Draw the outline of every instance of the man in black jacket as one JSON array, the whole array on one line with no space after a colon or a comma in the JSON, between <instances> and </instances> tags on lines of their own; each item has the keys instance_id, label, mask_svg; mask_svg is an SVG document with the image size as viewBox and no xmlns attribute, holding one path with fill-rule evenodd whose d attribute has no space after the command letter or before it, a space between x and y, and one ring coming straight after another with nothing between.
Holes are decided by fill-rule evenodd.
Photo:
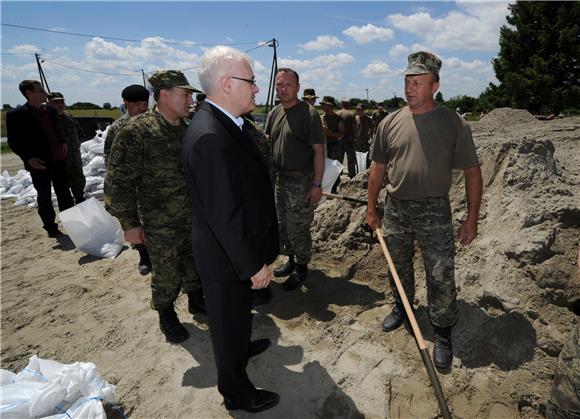
<instances>
[{"instance_id":1,"label":"man in black jacket","mask_svg":"<svg viewBox=\"0 0 580 419\"><path fill-rule=\"evenodd\" d=\"M208 50L204 56L199 72L199 79L207 98L195 115L185 135L183 147L184 166L193 213L192 227L193 251L204 292L218 375L218 389L224 398L225 407L229 410L241 409L251 412L257 412L271 408L279 402L279 394L255 388L245 371L249 358L264 351L271 344L267 338L251 342L251 289L263 289L268 286L272 276L268 266L278 255L278 227L273 193L268 168L254 141L250 137L242 116L255 108L255 96L258 91L250 62L246 55L234 49L222 46Z\"/></svg>"},{"instance_id":2,"label":"man in black jacket","mask_svg":"<svg viewBox=\"0 0 580 419\"><path fill-rule=\"evenodd\" d=\"M28 102L7 113L6 121L8 142L9 146L22 160L26 169L30 172L33 184L37 192L38 213L43 223L43 227L51 238L55 238L61 235L55 220L56 215L52 204L51 187L54 187L58 203L59 211L63 211L75 205L69 187L69 181L66 161L67 147L64 139L55 127L56 111L52 108L44 106L48 95L38 81L30 80L23 80L18 87Z\"/></svg>"}]
</instances>

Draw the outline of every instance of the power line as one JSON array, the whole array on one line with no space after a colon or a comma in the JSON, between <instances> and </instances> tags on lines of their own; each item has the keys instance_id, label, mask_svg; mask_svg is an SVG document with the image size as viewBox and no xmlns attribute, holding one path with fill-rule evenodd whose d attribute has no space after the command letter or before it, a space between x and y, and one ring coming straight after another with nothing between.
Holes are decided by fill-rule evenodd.
<instances>
[{"instance_id":1,"label":"power line","mask_svg":"<svg viewBox=\"0 0 580 419\"><path fill-rule=\"evenodd\" d=\"M157 42L159 41L147 40L140 40L99 35L94 35L71 32L62 31L40 28L18 25L3 23L0 24L3 26L20 29L24 29L45 32L76 36L91 38L98 37L104 39L128 42L133 42L137 43L146 42ZM168 45L189 46L187 47L204 46L231 45L247 45L256 44L256 41L252 42L230 43L192 43L194 42L187 43L169 42L163 41L164 44Z\"/></svg>"},{"instance_id":2,"label":"power line","mask_svg":"<svg viewBox=\"0 0 580 419\"><path fill-rule=\"evenodd\" d=\"M128 73L119 73L105 72L93 70L84 69L64 64L60 63L56 61L52 60L43 59L44 62L46 62L59 66L80 71L99 74L117 76L132 76L139 72L141 70L136 70L136 71L132 73L126 72Z\"/></svg>"}]
</instances>

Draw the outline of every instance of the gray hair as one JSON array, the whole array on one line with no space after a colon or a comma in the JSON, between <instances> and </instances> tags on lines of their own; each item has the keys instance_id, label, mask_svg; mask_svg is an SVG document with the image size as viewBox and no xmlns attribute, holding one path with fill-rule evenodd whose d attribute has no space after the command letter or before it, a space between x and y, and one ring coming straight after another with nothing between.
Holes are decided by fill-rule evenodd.
<instances>
[{"instance_id":1,"label":"gray hair","mask_svg":"<svg viewBox=\"0 0 580 419\"><path fill-rule=\"evenodd\" d=\"M214 95L217 91L219 86L219 82L222 77L230 74L232 67L236 62L245 61L251 66L251 60L248 55L236 49L226 46L217 46L206 51L202 58L202 61L198 72L198 76L201 87L204 92L209 95Z\"/></svg>"}]
</instances>

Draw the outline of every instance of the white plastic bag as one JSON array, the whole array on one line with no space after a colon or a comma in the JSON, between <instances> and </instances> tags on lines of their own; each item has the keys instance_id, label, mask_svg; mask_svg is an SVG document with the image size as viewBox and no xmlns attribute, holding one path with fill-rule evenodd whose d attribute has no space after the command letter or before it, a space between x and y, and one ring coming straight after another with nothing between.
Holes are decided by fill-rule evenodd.
<instances>
[{"instance_id":1,"label":"white plastic bag","mask_svg":"<svg viewBox=\"0 0 580 419\"><path fill-rule=\"evenodd\" d=\"M114 403L116 388L102 379L93 363L79 362L72 364L65 364L32 356L27 366L15 376L8 371L2 370L2 377L8 377L12 374L13 378L11 383L0 386L0 415L3 419L46 417L55 418L106 419L106 415L102 405L101 401Z\"/></svg>"},{"instance_id":2,"label":"white plastic bag","mask_svg":"<svg viewBox=\"0 0 580 419\"><path fill-rule=\"evenodd\" d=\"M124 241L124 237L123 232L117 220L108 213L100 202L96 198L91 198L79 204L60 213L59 217L67 233L77 248L82 251L88 254L100 257L109 258L114 258L121 251Z\"/></svg>"},{"instance_id":3,"label":"white plastic bag","mask_svg":"<svg viewBox=\"0 0 580 419\"><path fill-rule=\"evenodd\" d=\"M367 158L368 152L363 153L357 151L356 153L357 169L357 173L365 172L364 171L368 169L367 168Z\"/></svg>"},{"instance_id":4,"label":"white plastic bag","mask_svg":"<svg viewBox=\"0 0 580 419\"><path fill-rule=\"evenodd\" d=\"M342 172L343 170L343 166L340 162L326 158L325 161L325 168L323 177L322 182L322 188L323 192L329 193L331 190L334 184ZM319 204L323 203L327 197L323 196L319 202Z\"/></svg>"}]
</instances>

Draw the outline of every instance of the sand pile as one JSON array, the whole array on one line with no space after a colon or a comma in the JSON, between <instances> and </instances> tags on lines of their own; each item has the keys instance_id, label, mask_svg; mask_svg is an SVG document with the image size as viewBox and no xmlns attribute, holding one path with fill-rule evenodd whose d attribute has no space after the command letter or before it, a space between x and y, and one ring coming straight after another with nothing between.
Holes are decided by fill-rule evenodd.
<instances>
[{"instance_id":1,"label":"sand pile","mask_svg":"<svg viewBox=\"0 0 580 419\"><path fill-rule=\"evenodd\" d=\"M456 277L460 292L460 321L454 330L455 352L459 366L450 374L461 389L448 389L452 404L462 399L472 405L466 417L484 416L495 417L491 412L502 412L505 406L517 407L518 413L527 417L541 415L544 411L556 358L567 335L580 314L580 283L575 262L580 229L580 186L576 175L578 147L579 118L549 122L539 122L526 110L496 109L473 126L485 183L478 240L470 246L457 248ZM384 260L363 228L365 207L334 200L317 211L315 233L317 250L339 262L352 263L351 277L363 279L357 272L364 272L365 280L375 288L380 287L385 275L376 269L387 270ZM462 173L456 172L451 193L454 220L457 228L467 215ZM415 263L419 292L416 299L427 337L431 334L425 307L424 275L421 258L417 255ZM365 199L366 172L346 184L341 194ZM420 374L422 365L418 364L416 373Z\"/></svg>"}]
</instances>

